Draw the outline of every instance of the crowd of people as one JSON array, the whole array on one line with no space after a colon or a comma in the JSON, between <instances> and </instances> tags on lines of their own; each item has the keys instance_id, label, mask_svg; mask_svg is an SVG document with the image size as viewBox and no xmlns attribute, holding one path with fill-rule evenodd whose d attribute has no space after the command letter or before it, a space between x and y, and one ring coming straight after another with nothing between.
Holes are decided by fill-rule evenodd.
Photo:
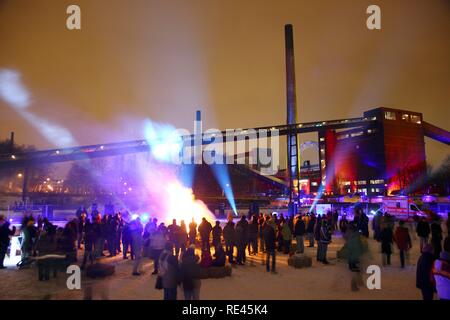
<instances>
[{"instance_id":1,"label":"crowd of people","mask_svg":"<svg viewBox=\"0 0 450 320\"><path fill-rule=\"evenodd\" d=\"M316 260L325 265L329 264L327 257L328 246L332 241L334 232L339 230L344 237L348 267L355 275L352 279L351 290L358 290L361 257L368 250L367 240L369 236L369 218L361 208L356 208L352 220L348 220L346 215L339 218L337 211L317 216L312 212L286 217L282 214L250 214L242 216L236 223L231 215L222 228L220 221L215 221L214 226L205 218L198 224L193 220L189 222L173 220L168 226L154 218L144 222L138 217L133 217L126 211L114 213L113 208L108 208L103 215L94 206L89 215L85 207L76 211L77 218L67 223L64 228L55 226L45 218L38 217L37 222L32 215L25 215L20 226L22 258L21 265L25 266L33 259L37 261L39 281L48 280L51 273L55 275L61 267L77 262L77 251L82 250L81 268L94 264L99 258L121 256L123 260L133 259L132 275L141 276L141 259L146 256L154 261L152 275L157 275L155 287L164 291L164 299L177 299L177 286L182 285L185 299L199 299L201 283L201 270L214 267L224 267L226 262L235 267L246 264L248 256L260 255L267 272L276 273L276 254L292 255L305 253L305 247L317 247ZM417 235L420 239L420 250L422 254L417 265L417 287L422 290L424 300L432 298L437 289L440 298L448 298L449 274L449 242L447 237L442 251L443 236L439 220L429 222L423 218L415 222ZM409 251L412 247L410 232L403 221L396 223L394 217L388 214L377 213L372 220L373 237L380 243L383 265L390 266L394 243L398 249L401 268L405 267ZM0 267L2 267L10 236L17 231L0 215ZM200 256L195 254L196 247L200 248Z\"/></svg>"}]
</instances>

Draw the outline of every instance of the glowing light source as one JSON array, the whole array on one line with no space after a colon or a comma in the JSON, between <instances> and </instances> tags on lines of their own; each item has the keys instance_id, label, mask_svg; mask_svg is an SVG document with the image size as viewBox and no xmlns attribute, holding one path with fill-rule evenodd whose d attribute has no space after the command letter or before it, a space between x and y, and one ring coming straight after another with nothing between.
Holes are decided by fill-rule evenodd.
<instances>
[{"instance_id":1,"label":"glowing light source","mask_svg":"<svg viewBox=\"0 0 450 320\"><path fill-rule=\"evenodd\" d=\"M139 215L137 214L132 214L131 218L133 219L131 220L137 220L135 219L139 218Z\"/></svg>"},{"instance_id":2,"label":"glowing light source","mask_svg":"<svg viewBox=\"0 0 450 320\"><path fill-rule=\"evenodd\" d=\"M148 222L150 217L148 213L143 213L140 217L141 221L144 223Z\"/></svg>"},{"instance_id":3,"label":"glowing light source","mask_svg":"<svg viewBox=\"0 0 450 320\"><path fill-rule=\"evenodd\" d=\"M225 164L214 164L210 166L216 178L223 190L223 192L229 203L233 211L237 216L237 210L234 197L233 191L232 189L229 175L228 170Z\"/></svg>"}]
</instances>

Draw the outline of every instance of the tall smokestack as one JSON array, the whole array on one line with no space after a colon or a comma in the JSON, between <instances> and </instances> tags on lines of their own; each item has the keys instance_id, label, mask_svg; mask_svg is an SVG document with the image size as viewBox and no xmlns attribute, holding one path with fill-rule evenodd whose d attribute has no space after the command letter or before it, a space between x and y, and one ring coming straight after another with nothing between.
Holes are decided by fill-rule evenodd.
<instances>
[{"instance_id":1,"label":"tall smokestack","mask_svg":"<svg viewBox=\"0 0 450 320\"><path fill-rule=\"evenodd\" d=\"M293 32L293 28L291 24L287 24L285 27L285 38L286 72L286 86L287 108L287 124L293 124L297 123L297 112L296 89L295 70L294 47Z\"/></svg>"},{"instance_id":2,"label":"tall smokestack","mask_svg":"<svg viewBox=\"0 0 450 320\"><path fill-rule=\"evenodd\" d=\"M287 24L285 27L285 36L286 82L287 119L287 125L297 124L296 86L295 73L293 29L292 24ZM295 203L298 199L299 191L299 177L300 171L299 166L300 158L299 160L298 140L295 128L289 127L289 130L287 138L287 145L289 188L290 197L289 198L289 214L296 214L296 207Z\"/></svg>"}]
</instances>

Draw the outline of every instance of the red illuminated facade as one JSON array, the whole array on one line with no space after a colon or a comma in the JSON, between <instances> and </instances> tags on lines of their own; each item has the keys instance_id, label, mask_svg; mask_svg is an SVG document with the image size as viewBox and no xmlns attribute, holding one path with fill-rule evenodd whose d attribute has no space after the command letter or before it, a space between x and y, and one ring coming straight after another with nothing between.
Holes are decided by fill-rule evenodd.
<instances>
[{"instance_id":1,"label":"red illuminated facade","mask_svg":"<svg viewBox=\"0 0 450 320\"><path fill-rule=\"evenodd\" d=\"M377 118L376 122L369 126L340 131L334 130L319 132L319 150L322 179L326 194L346 194L358 192L368 195L390 194L403 189L413 184L416 179L425 173L426 167L425 149L422 114L404 110L385 108L378 108L364 112L364 117Z\"/></svg>"}]
</instances>

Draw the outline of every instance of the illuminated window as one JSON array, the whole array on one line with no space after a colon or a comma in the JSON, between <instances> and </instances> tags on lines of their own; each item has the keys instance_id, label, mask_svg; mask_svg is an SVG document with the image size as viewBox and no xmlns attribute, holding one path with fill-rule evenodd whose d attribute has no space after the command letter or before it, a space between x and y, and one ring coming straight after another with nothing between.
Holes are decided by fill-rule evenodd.
<instances>
[{"instance_id":1,"label":"illuminated window","mask_svg":"<svg viewBox=\"0 0 450 320\"><path fill-rule=\"evenodd\" d=\"M311 186L318 186L318 183L316 182L311 182Z\"/></svg>"},{"instance_id":2,"label":"illuminated window","mask_svg":"<svg viewBox=\"0 0 450 320\"><path fill-rule=\"evenodd\" d=\"M360 132L353 133L352 132L351 137L359 136L363 135L363 133L361 130Z\"/></svg>"},{"instance_id":3,"label":"illuminated window","mask_svg":"<svg viewBox=\"0 0 450 320\"><path fill-rule=\"evenodd\" d=\"M419 124L421 123L420 116L418 115L411 115L411 122Z\"/></svg>"},{"instance_id":4,"label":"illuminated window","mask_svg":"<svg viewBox=\"0 0 450 320\"><path fill-rule=\"evenodd\" d=\"M345 134L343 135L339 135L337 138L337 140L340 140L345 139L349 137L349 134Z\"/></svg>"},{"instance_id":5,"label":"illuminated window","mask_svg":"<svg viewBox=\"0 0 450 320\"><path fill-rule=\"evenodd\" d=\"M325 141L325 139L326 138L322 137L319 139L321 142Z\"/></svg>"},{"instance_id":6,"label":"illuminated window","mask_svg":"<svg viewBox=\"0 0 450 320\"><path fill-rule=\"evenodd\" d=\"M351 182L349 181L345 181L341 183L342 185L346 186L351 185Z\"/></svg>"},{"instance_id":7,"label":"illuminated window","mask_svg":"<svg viewBox=\"0 0 450 320\"><path fill-rule=\"evenodd\" d=\"M384 180L382 179L378 179L374 180L370 180L370 183L373 184L383 184L384 182Z\"/></svg>"},{"instance_id":8,"label":"illuminated window","mask_svg":"<svg viewBox=\"0 0 450 320\"><path fill-rule=\"evenodd\" d=\"M360 185L364 185L368 182L365 180L361 180L356 182L358 183L356 184Z\"/></svg>"},{"instance_id":9,"label":"illuminated window","mask_svg":"<svg viewBox=\"0 0 450 320\"><path fill-rule=\"evenodd\" d=\"M385 114L385 119L390 120L396 120L396 113L391 111L386 111Z\"/></svg>"},{"instance_id":10,"label":"illuminated window","mask_svg":"<svg viewBox=\"0 0 450 320\"><path fill-rule=\"evenodd\" d=\"M409 121L409 114L402 114L402 120L407 121Z\"/></svg>"}]
</instances>

